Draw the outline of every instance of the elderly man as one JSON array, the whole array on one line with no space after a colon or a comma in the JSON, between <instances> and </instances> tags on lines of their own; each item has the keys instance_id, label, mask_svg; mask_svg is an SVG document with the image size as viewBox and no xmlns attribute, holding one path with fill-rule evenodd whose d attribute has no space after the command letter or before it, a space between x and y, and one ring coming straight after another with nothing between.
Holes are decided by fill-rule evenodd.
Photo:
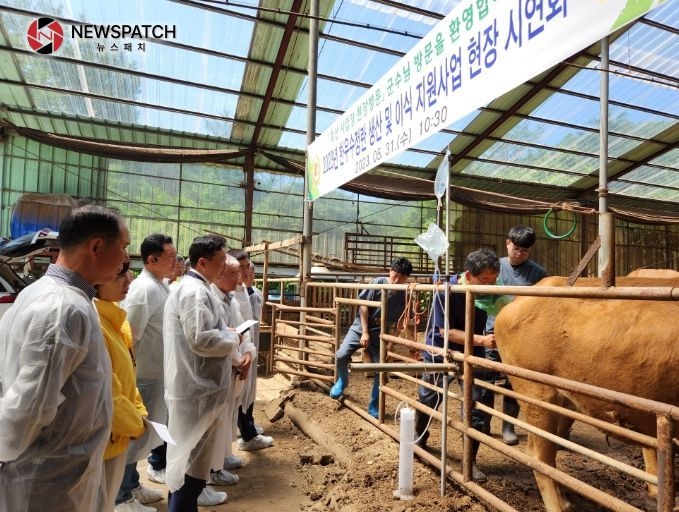
<instances>
[{"instance_id":1,"label":"elderly man","mask_svg":"<svg viewBox=\"0 0 679 512\"><path fill-rule=\"evenodd\" d=\"M122 267L129 241L129 232L124 221L117 213L99 206L90 205L73 210L62 222L59 230L60 252L55 264L49 266L45 276L21 292L13 306L5 314L0 322L0 464L0 510L15 512L90 512L100 509L103 490L100 486L104 450L111 432L112 406L112 378L110 361L102 335L97 314L92 302L95 292L94 285L114 279Z\"/></svg>"},{"instance_id":2,"label":"elderly man","mask_svg":"<svg viewBox=\"0 0 679 512\"><path fill-rule=\"evenodd\" d=\"M231 385L231 356L239 343L239 334L225 325L220 301L210 289L210 285L224 270L226 258L225 239L212 235L195 238L189 249L191 268L170 295L165 305L163 329L164 339L165 398L168 408L168 429L177 445L168 445L167 456L166 483L170 491L168 512L196 512L199 497L205 488L212 464L212 455L217 441L219 421L226 407ZM226 493L214 493L213 506L226 500Z\"/></svg>"},{"instance_id":3,"label":"elderly man","mask_svg":"<svg viewBox=\"0 0 679 512\"><path fill-rule=\"evenodd\" d=\"M164 399L163 372L163 318L165 303L169 294L169 287L165 281L171 275L176 265L176 251L171 237L163 234L156 233L146 237L139 247L144 266L138 278L131 283L126 299L121 304L126 313L131 328L135 354L137 386L148 412L149 419L162 423L167 423L167 409ZM136 462L149 454L147 471L149 479L163 484L166 464L166 446L153 430L149 430L143 437L130 445L127 456L127 464L121 486L116 501L116 512L148 512L154 509L138 505L154 502L163 499L163 493L141 485Z\"/></svg>"},{"instance_id":4,"label":"elderly man","mask_svg":"<svg viewBox=\"0 0 679 512\"><path fill-rule=\"evenodd\" d=\"M228 469L236 469L242 465L242 459L234 455L232 450L233 428L245 385L251 371L253 371L252 364L256 357L256 349L251 339L250 331L242 334L238 348L232 355L231 361L232 367L232 387L224 418L223 434L220 440L221 442L214 454L213 470L208 483L216 485L232 485L238 482L238 476L229 472ZM221 300L226 326L236 329L244 321L238 301L232 298L240 282L241 273L238 260L228 254L225 271L211 285L212 290Z\"/></svg>"}]
</instances>

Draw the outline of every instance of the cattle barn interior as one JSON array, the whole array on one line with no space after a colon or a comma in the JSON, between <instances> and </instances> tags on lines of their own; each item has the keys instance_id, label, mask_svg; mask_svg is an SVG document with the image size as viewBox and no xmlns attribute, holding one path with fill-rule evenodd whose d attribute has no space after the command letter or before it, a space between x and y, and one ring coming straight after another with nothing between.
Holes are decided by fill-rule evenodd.
<instances>
[{"instance_id":1,"label":"cattle barn interior","mask_svg":"<svg viewBox=\"0 0 679 512\"><path fill-rule=\"evenodd\" d=\"M317 137L459 4L459 0L395 1L320 1L316 105L309 106L310 0L213 1L165 0L94 2L87 0L3 0L0 11L0 237L16 238L79 202L95 202L119 209L130 225L132 257L138 257L139 242L152 231L172 235L179 253L185 256L193 237L207 233L222 234L232 247L248 247L267 291L281 303L267 312L267 325L285 317L285 307L296 308L300 298L318 294L317 306L326 307L336 297L351 299L358 289L346 282L361 282L387 269L392 258L403 254L413 262L418 281L428 284L435 264L413 240L433 222L449 225L449 269L461 270L466 253L485 245L504 255L507 229L519 223L535 227L538 239L531 256L553 275L570 276L597 238L601 194L615 217L614 244L616 274L624 275L638 268L679 268L679 0L668 0L607 37L607 71L602 72L602 42L593 44L446 127L420 143L313 202L312 239L303 239L304 167L309 109L315 108ZM69 35L73 26L145 22L176 26L176 37L120 40L66 37L62 48L47 56L33 51L27 41L27 26L41 16L55 19ZM601 79L608 78L607 190L600 190ZM450 204L437 208L433 181L447 149L450 153ZM303 243L310 243L315 267L309 277L311 287L328 285L324 293L301 288ZM356 308L350 304L340 307L338 325L345 330ZM598 276L596 256L583 267L581 276ZM273 347L264 359L269 370L275 370ZM275 344L276 329L269 329L269 348Z\"/></svg>"}]
</instances>

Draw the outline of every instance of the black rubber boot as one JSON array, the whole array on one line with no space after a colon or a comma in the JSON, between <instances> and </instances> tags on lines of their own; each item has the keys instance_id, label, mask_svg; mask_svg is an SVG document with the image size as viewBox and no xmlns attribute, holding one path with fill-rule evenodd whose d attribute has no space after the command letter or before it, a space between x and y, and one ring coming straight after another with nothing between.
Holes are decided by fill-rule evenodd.
<instances>
[{"instance_id":1,"label":"black rubber boot","mask_svg":"<svg viewBox=\"0 0 679 512\"><path fill-rule=\"evenodd\" d=\"M502 433L503 443L511 446L519 444L519 440L515 432L514 424L504 421L503 420ZM517 418L519 413L519 404L514 398L504 396L503 401L503 412L508 415L514 418Z\"/></svg>"},{"instance_id":2,"label":"black rubber boot","mask_svg":"<svg viewBox=\"0 0 679 512\"><path fill-rule=\"evenodd\" d=\"M420 448L426 448L426 444L429 436L427 429L429 421L429 417L419 411L416 411L415 425L415 429L416 443Z\"/></svg>"},{"instance_id":3,"label":"black rubber boot","mask_svg":"<svg viewBox=\"0 0 679 512\"><path fill-rule=\"evenodd\" d=\"M472 439L472 481L479 483L483 483L487 481L487 477L478 467L476 463L476 458L480 445L478 441Z\"/></svg>"}]
</instances>

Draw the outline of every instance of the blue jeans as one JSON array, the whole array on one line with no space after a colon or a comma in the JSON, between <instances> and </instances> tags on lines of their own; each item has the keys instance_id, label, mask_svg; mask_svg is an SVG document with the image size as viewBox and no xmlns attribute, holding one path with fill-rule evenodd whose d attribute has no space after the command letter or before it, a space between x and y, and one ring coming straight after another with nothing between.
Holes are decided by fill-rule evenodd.
<instances>
[{"instance_id":1,"label":"blue jeans","mask_svg":"<svg viewBox=\"0 0 679 512\"><path fill-rule=\"evenodd\" d=\"M129 501L133 497L131 491L140 486L139 475L136 467L137 463L135 462L126 465L120 488L116 497L115 505Z\"/></svg>"},{"instance_id":2,"label":"blue jeans","mask_svg":"<svg viewBox=\"0 0 679 512\"><path fill-rule=\"evenodd\" d=\"M361 332L350 328L335 355L336 359L336 364L338 371L338 375L348 375L348 366L354 353L361 348L360 340L361 336ZM376 340L371 336L370 342L366 348L370 356L373 363L379 362L379 338ZM344 385L348 385L348 377Z\"/></svg>"}]
</instances>

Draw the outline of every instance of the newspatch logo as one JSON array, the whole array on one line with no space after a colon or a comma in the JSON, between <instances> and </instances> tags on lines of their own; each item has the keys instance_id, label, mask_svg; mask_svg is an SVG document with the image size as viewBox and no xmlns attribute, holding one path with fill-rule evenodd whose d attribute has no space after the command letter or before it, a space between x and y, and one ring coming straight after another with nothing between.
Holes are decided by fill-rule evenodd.
<instances>
[{"instance_id":1,"label":"newspatch logo","mask_svg":"<svg viewBox=\"0 0 679 512\"><path fill-rule=\"evenodd\" d=\"M27 32L27 41L32 50L38 53L45 54L50 54L57 51L63 43L64 35L63 29L59 23L51 18L43 17L34 20L29 26Z\"/></svg>"}]
</instances>

